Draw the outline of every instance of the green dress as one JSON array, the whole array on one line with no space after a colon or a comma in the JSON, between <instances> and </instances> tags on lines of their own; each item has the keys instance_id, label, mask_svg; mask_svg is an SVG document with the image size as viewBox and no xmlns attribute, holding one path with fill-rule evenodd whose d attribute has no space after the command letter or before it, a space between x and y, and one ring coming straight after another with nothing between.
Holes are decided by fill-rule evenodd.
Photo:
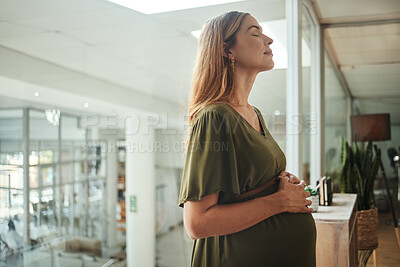
<instances>
[{"instance_id":1,"label":"green dress","mask_svg":"<svg viewBox=\"0 0 400 267\"><path fill-rule=\"evenodd\" d=\"M230 104L220 103L214 103L203 108L198 114L193 126L189 141L179 195L179 206L183 208L184 201L196 201L207 195L219 192L218 204L227 204L247 200L276 193L280 182L278 182L256 194L240 200L236 199L239 194L253 190L265 184L286 169L286 157L270 133L258 108L252 106L258 116L264 135L255 130ZM310 213L295 213L283 212L268 218L248 228L238 232L225 235L208 237L194 240L191 261L191 266L200 267L270 267L311 267L316 266L316 230L315 221Z\"/></svg>"}]
</instances>

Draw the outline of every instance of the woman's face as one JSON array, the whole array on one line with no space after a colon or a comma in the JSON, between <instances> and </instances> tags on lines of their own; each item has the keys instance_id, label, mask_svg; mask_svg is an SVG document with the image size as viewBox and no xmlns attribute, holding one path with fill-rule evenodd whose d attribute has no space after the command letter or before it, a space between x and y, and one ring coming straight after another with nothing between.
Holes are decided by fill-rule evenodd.
<instances>
[{"instance_id":1,"label":"woman's face","mask_svg":"<svg viewBox=\"0 0 400 267\"><path fill-rule=\"evenodd\" d=\"M274 67L273 57L272 52L269 46L273 41L272 39L262 33L262 29L256 19L250 15L247 15L244 19L242 24L236 35L236 44L229 50L231 53L229 57L234 56L236 60L235 63L235 69L240 68L248 70L254 70L258 72L270 70Z\"/></svg>"}]
</instances>

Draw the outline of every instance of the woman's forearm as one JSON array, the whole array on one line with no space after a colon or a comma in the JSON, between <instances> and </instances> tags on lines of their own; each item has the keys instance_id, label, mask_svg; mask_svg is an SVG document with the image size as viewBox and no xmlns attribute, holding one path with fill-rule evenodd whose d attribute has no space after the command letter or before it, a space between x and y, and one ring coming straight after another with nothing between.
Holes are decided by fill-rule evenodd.
<instances>
[{"instance_id":1,"label":"woman's forearm","mask_svg":"<svg viewBox=\"0 0 400 267\"><path fill-rule=\"evenodd\" d=\"M282 205L283 202L280 198L280 193L275 193L270 195L242 202L230 204L219 204L212 207L197 216L195 220L192 222L190 235L192 239L198 239L212 236L225 235L241 231L254 225L270 217L285 211Z\"/></svg>"}]
</instances>

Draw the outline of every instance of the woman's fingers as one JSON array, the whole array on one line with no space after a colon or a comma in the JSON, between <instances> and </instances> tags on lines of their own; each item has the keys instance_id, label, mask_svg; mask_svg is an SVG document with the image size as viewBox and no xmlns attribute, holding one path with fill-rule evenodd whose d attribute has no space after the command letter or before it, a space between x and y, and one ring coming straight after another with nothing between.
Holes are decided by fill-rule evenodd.
<instances>
[{"instance_id":1,"label":"woman's fingers","mask_svg":"<svg viewBox=\"0 0 400 267\"><path fill-rule=\"evenodd\" d=\"M311 192L305 190L306 182L302 179L299 184L293 185L289 185L289 176L284 176L280 179L280 183L278 191L282 192L283 196L285 200L285 206L288 212L297 213L301 212L312 213L313 209L308 207L313 203L307 197L311 195Z\"/></svg>"},{"instance_id":2,"label":"woman's fingers","mask_svg":"<svg viewBox=\"0 0 400 267\"><path fill-rule=\"evenodd\" d=\"M295 184L299 184L301 182L299 178L295 176L293 176L290 180L291 183Z\"/></svg>"},{"instance_id":3,"label":"woman's fingers","mask_svg":"<svg viewBox=\"0 0 400 267\"><path fill-rule=\"evenodd\" d=\"M299 185L304 186L306 186L306 182L303 180L301 180L299 184Z\"/></svg>"},{"instance_id":4,"label":"woman's fingers","mask_svg":"<svg viewBox=\"0 0 400 267\"><path fill-rule=\"evenodd\" d=\"M296 176L290 173L285 171L281 171L278 176L279 178L288 177L289 181L289 183L295 184L299 184L300 183L300 179Z\"/></svg>"},{"instance_id":5,"label":"woman's fingers","mask_svg":"<svg viewBox=\"0 0 400 267\"><path fill-rule=\"evenodd\" d=\"M290 179L290 183L297 184L301 183L300 182L300 179L296 176L290 173L288 173L288 175Z\"/></svg>"},{"instance_id":6,"label":"woman's fingers","mask_svg":"<svg viewBox=\"0 0 400 267\"><path fill-rule=\"evenodd\" d=\"M287 172L283 171L281 171L278 175L277 177L282 178L287 175Z\"/></svg>"},{"instance_id":7,"label":"woman's fingers","mask_svg":"<svg viewBox=\"0 0 400 267\"><path fill-rule=\"evenodd\" d=\"M281 176L281 181L289 182L289 177L287 176L283 176L282 178Z\"/></svg>"}]
</instances>

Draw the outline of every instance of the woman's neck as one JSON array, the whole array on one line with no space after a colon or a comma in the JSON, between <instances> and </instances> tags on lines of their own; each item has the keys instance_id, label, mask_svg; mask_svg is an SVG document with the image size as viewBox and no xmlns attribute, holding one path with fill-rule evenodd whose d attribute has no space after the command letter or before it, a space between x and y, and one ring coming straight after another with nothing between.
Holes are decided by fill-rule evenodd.
<instances>
[{"instance_id":1,"label":"woman's neck","mask_svg":"<svg viewBox=\"0 0 400 267\"><path fill-rule=\"evenodd\" d=\"M231 104L235 105L237 107L250 107L250 104L248 102L248 97L250 93L254 83L257 73L247 71L243 69L237 68L235 67L234 75L233 79L234 79L235 100L237 101L232 100Z\"/></svg>"}]
</instances>

